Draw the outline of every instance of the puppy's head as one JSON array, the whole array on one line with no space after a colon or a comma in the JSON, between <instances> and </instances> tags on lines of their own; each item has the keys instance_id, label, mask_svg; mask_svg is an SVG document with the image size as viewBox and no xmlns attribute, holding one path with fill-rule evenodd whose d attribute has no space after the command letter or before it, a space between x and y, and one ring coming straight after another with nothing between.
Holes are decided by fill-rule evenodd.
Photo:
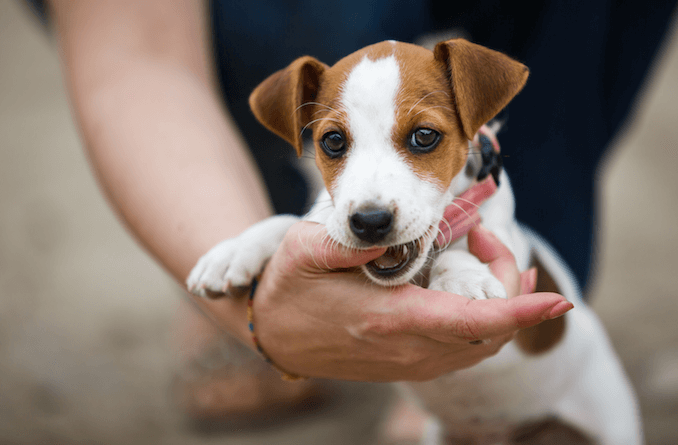
<instances>
[{"instance_id":1,"label":"puppy's head","mask_svg":"<svg viewBox=\"0 0 678 445\"><path fill-rule=\"evenodd\" d=\"M453 199L451 191L455 178L465 165L469 142L481 126L497 114L523 87L529 74L526 67L502 54L460 39L438 43L433 52L414 45L390 41L372 45L348 56L330 67L310 57L301 58L271 76L255 89L250 98L251 108L260 122L294 146L300 156L303 150L302 131L307 128L312 129L317 163L333 202L333 211L327 222L328 234L338 242L354 249L388 245L386 254L363 268L374 281L383 284L399 284L409 281L424 264L431 248L444 209Z\"/></svg>"}]
</instances>

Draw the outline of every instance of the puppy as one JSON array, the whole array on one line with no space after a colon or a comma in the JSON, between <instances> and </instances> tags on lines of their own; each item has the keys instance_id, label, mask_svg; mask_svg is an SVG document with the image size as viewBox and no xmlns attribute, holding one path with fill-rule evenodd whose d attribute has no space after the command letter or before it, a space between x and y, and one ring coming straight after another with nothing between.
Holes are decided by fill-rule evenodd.
<instances>
[{"instance_id":1,"label":"puppy","mask_svg":"<svg viewBox=\"0 0 678 445\"><path fill-rule=\"evenodd\" d=\"M487 141L494 139L494 131L485 125L525 86L528 68L502 54L460 39L438 43L433 52L417 46L391 41L371 45L344 58L331 67L306 56L268 78L251 94L250 105L257 119L303 154L303 130L312 129L316 162L326 187L305 219L324 224L332 240L350 248L388 247L385 255L361 267L365 275L380 285L399 285L426 274L428 287L476 299L507 298L505 289L484 264L468 252L465 237L447 246L439 246L439 226L447 205L475 183L485 167L480 156L469 155L469 147L477 147L479 130ZM535 264L539 270L539 290L557 291L576 304L567 316L523 331L497 355L472 368L447 375L429 382L402 384L403 390L417 397L439 420L439 429L424 439L428 443L594 443L610 445L631 445L643 443L637 405L629 383L598 319L583 303L572 275L555 252L536 234L515 222L513 196L507 175L494 168L498 189L479 209L484 225L495 233L513 253L521 271ZM276 216L258 223L235 238L221 242L200 259L186 282L190 290L198 295L249 285L275 251L296 217Z\"/></svg>"}]
</instances>

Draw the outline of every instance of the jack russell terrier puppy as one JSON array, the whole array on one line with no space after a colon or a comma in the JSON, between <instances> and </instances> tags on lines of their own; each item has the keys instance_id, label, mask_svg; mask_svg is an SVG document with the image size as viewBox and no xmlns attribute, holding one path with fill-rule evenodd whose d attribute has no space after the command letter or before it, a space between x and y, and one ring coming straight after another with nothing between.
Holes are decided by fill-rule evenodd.
<instances>
[{"instance_id":1,"label":"jack russell terrier puppy","mask_svg":"<svg viewBox=\"0 0 678 445\"><path fill-rule=\"evenodd\" d=\"M331 67L305 56L265 80L250 96L251 107L257 119L303 154L302 131L312 129L316 162L326 187L305 219L326 225L331 240L351 248L388 247L385 255L361 267L367 278L387 287L417 279L429 288L463 295L471 299L506 298L506 291L485 265L468 252L465 237L452 242L440 235L445 208L488 173L487 159L499 160L493 128L485 126L525 85L529 69L505 55L460 39L439 43L432 52L419 46L391 41L371 45L344 58ZM643 441L638 407L632 389L598 319L582 301L579 290L565 264L545 241L514 219L514 199L508 178L496 164L488 166L500 187L478 210L485 225L512 251L521 271L535 264L539 272L537 290L559 292L576 306L565 316L522 331L496 355L471 368L446 375L429 382L402 384L440 421L425 439L426 443L545 443L635 445ZM186 282L196 295L250 286L297 217L275 216L256 224L237 237L218 244L200 259ZM483 157L468 151L483 147Z\"/></svg>"}]
</instances>

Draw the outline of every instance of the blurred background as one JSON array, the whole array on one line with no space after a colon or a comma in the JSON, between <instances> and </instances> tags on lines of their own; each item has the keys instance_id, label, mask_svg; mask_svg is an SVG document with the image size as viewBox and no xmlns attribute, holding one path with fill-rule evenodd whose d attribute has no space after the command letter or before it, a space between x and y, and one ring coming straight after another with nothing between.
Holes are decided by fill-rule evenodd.
<instances>
[{"instance_id":1,"label":"blurred background","mask_svg":"<svg viewBox=\"0 0 678 445\"><path fill-rule=\"evenodd\" d=\"M0 444L241 444L276 443L303 444L375 443L372 435L385 391L362 385L344 385L344 396L319 412L261 428L228 427L208 432L193 427L171 401L171 385L178 365L172 344L174 318L183 292L130 238L108 207L93 178L71 118L55 44L20 1L0 0ZM678 176L674 171L678 162L678 37L675 22L627 125L614 144L599 175L598 256L589 293L592 304L604 322L640 396L648 443L654 445L678 444Z\"/></svg>"}]
</instances>

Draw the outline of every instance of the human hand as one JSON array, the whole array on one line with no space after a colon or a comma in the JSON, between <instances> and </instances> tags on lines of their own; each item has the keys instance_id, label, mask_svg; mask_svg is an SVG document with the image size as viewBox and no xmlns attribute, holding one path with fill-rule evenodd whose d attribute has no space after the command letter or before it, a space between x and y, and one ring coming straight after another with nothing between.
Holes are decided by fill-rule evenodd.
<instances>
[{"instance_id":1,"label":"human hand","mask_svg":"<svg viewBox=\"0 0 678 445\"><path fill-rule=\"evenodd\" d=\"M303 222L292 226L280 247L265 269L259 283L253 303L254 327L260 345L275 364L288 372L304 376L367 381L429 380L445 373L471 366L496 353L518 330L561 315L573 306L558 294L525 294L533 291L537 275L533 269L520 275L512 254L493 234L480 226L469 233L469 249L482 261L488 263L493 273L506 287L509 299L482 300L472 301L462 296L425 289L409 284L391 288L376 286L355 268L384 254L384 248L356 251L329 242L324 226Z\"/></svg>"},{"instance_id":2,"label":"human hand","mask_svg":"<svg viewBox=\"0 0 678 445\"><path fill-rule=\"evenodd\" d=\"M454 200L452 204L446 207L439 228L439 233L435 243L439 246L447 246L457 239L467 234L469 231L480 223L481 217L478 211L482 203L494 195L497 189L497 184L490 175L486 179L465 191Z\"/></svg>"}]
</instances>

